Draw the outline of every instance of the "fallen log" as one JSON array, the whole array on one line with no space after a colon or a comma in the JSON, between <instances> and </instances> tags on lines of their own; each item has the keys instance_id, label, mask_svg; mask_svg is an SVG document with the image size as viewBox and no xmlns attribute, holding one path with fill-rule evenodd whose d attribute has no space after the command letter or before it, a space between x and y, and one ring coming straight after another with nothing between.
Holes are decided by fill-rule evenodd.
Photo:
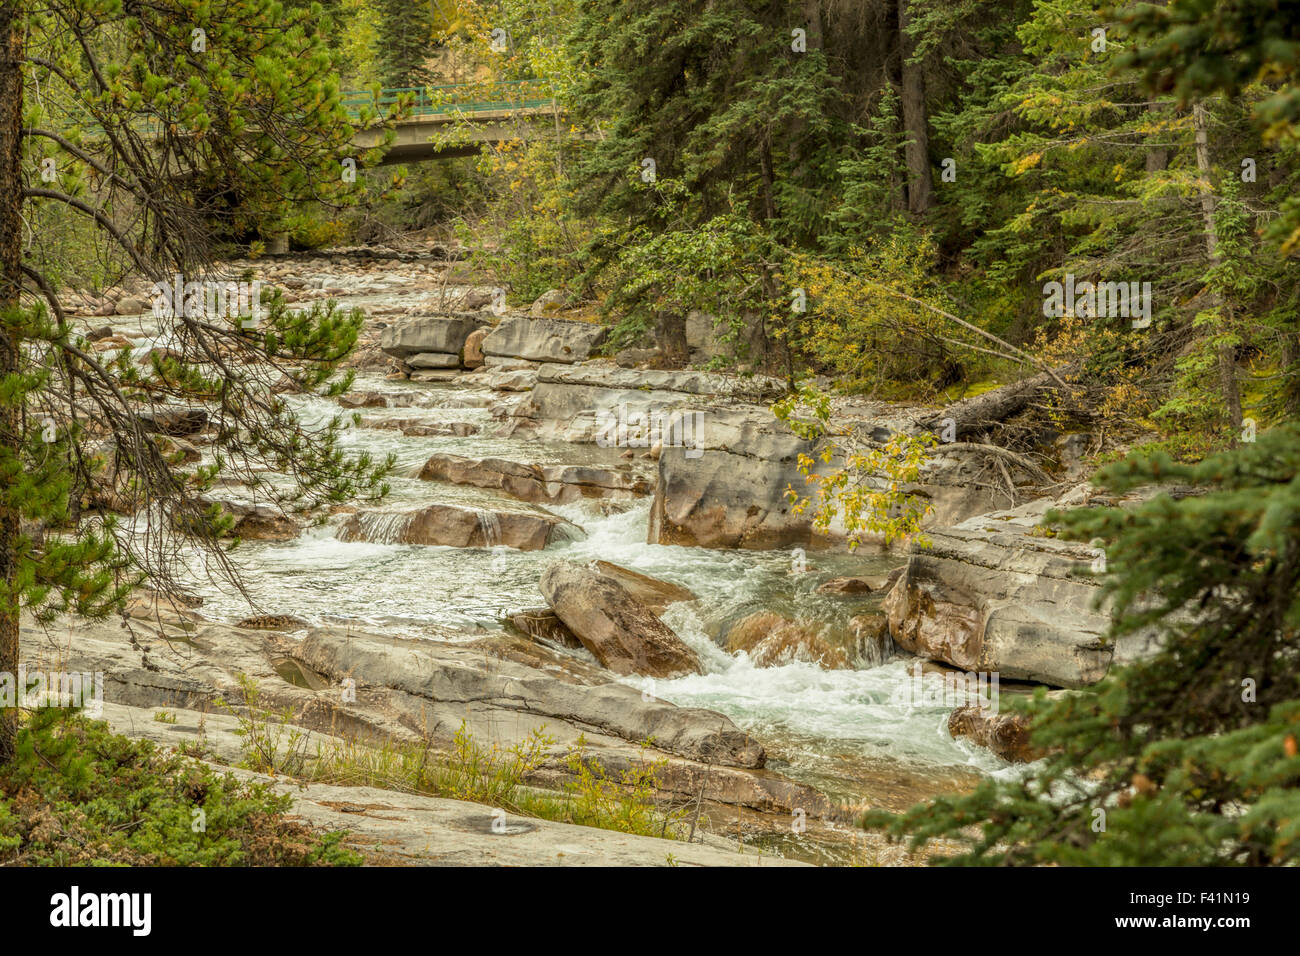
<instances>
[{"instance_id":1,"label":"fallen log","mask_svg":"<svg viewBox=\"0 0 1300 956\"><path fill-rule=\"evenodd\" d=\"M1058 388L1060 370L1049 370L1020 381L1000 387L971 398L964 399L916 419L915 423L920 429L937 433L942 438L948 440L998 424L1023 409L1043 391Z\"/></svg>"}]
</instances>

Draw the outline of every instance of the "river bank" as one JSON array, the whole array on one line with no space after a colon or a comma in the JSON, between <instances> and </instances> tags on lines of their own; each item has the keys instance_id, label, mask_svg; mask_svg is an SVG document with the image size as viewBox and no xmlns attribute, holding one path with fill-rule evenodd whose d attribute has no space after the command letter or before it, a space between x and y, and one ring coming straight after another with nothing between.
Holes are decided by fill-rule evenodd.
<instances>
[{"instance_id":1,"label":"river bank","mask_svg":"<svg viewBox=\"0 0 1300 956\"><path fill-rule=\"evenodd\" d=\"M902 551L846 552L836 534L820 535L785 499L806 444L775 420L768 406L784 386L765 378L657 368L645 352L598 359L601 330L540 301L528 314L496 314L494 293L439 249L404 259L348 256L229 263L231 272L254 270L302 304L326 298L365 309L369 318L354 359L358 382L341 400L286 396L308 427L355 410L361 424L344 432L345 449L397 456L391 496L380 505L344 504L325 514L293 514L225 487L219 499L240 515L244 542L233 555L254 605L221 581L198 552L187 556L189 587L202 605L183 617L149 604L136 607L137 648L118 635L78 627L63 635L80 668L106 671L109 701L200 712L235 692L240 674L257 677L269 701L317 732L432 739L445 746L463 719L479 739L507 744L540 727L557 738L538 785L562 784L564 759L583 738L610 768L628 767L647 753L667 761L661 799L702 804L711 827L752 847L818 862L848 862L862 855L852 818L868 806L901 809L929 796L971 789L983 775L1016 773L1016 766L948 729L952 704L915 694L917 661L1072 687L1095 679L1109 665L1096 618L1083 610L1093 591L1069 573L1093 559L1088 549L1038 538L1038 565L1008 565L1006 556L1022 555L1034 510L1009 513L1033 496L979 482L968 458L939 455L917 492L929 497L938 538L972 542L970 554L942 553L949 565ZM613 597L564 602L541 584L557 565L588 569L596 561L625 569ZM170 348L147 313L82 318L98 334L97 350ZM675 664L649 672L607 646L630 628L598 624L631 620L637 635L672 640ZM913 428L925 410L841 399L835 411L889 431ZM637 433L638 422L699 422L685 442ZM648 611L626 571L669 589L673 598ZM202 421L172 437L206 461ZM126 293L115 302L87 303L89 312L125 312L147 303ZM24 631L24 653L39 652L45 636ZM702 335L690 343L696 353L718 346ZM339 698L345 680L355 682L356 701ZM906 860L877 846L872 859ZM257 614L259 629L234 626Z\"/></svg>"}]
</instances>

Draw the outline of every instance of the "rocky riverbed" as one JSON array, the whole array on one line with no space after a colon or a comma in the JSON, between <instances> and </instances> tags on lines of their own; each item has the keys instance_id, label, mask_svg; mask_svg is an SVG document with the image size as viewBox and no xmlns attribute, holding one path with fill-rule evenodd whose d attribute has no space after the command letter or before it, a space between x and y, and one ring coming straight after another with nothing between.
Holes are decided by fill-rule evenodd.
<instances>
[{"instance_id":1,"label":"rocky riverbed","mask_svg":"<svg viewBox=\"0 0 1300 956\"><path fill-rule=\"evenodd\" d=\"M313 732L357 740L425 740L446 747L462 721L477 739L509 746L539 729L555 740L532 784L560 787L578 742L611 771L662 758L661 799L703 806L704 831L715 843L817 862L904 861L904 854L854 832L853 813L866 805L901 808L927 796L972 787L982 775L1016 773L1012 759L1030 757L1017 728L982 720L916 694L916 667L1000 672L1004 695L1038 682L1072 688L1099 679L1111 662L1144 648L1105 646L1092 584L1080 576L1093 552L1037 535L1033 527L1052 499L1033 496L1031 476L1014 474L1013 492L977 481L969 456L939 454L912 491L930 499L930 549L847 553L841 528L820 535L785 495L804 484L796 461L812 447L776 420L769 409L784 383L761 376L664 369L646 347L602 358L603 330L545 297L524 313L494 311L495 295L442 248L415 255L350 254L229 263L234 274L252 270L302 304L327 297L368 311L353 390L338 401L287 396L309 426L349 409L361 418L343 437L346 448L397 456L392 495L380 505L348 504L325 516L289 514L232 486L213 496L237 513L245 543L234 555L254 605L222 583L198 552L187 557L197 607L182 611L141 597L125 625L24 627L23 653L33 659L104 672L110 720L137 733L149 708L177 708L199 725L225 701L238 703L240 675L256 679L267 701ZM136 287L86 301L82 321L97 332L96 350L168 348ZM927 410L840 399L835 412L884 433L919 431ZM204 421L174 411L173 441L205 462ZM687 323L691 356L706 361L720 351L707 322ZM538 863L554 848L539 840Z\"/></svg>"}]
</instances>

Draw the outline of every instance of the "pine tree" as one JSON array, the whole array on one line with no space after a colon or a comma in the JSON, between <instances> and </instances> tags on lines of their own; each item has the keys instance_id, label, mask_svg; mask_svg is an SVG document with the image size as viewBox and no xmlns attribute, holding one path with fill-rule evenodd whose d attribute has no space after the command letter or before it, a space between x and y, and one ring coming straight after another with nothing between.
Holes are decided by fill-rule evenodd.
<instances>
[{"instance_id":1,"label":"pine tree","mask_svg":"<svg viewBox=\"0 0 1300 956\"><path fill-rule=\"evenodd\" d=\"M390 88L420 87L434 83L434 77L426 64L436 49L435 36L440 26L435 15L435 3L411 3L404 0L376 0L378 9L376 55L383 86Z\"/></svg>"},{"instance_id":2,"label":"pine tree","mask_svg":"<svg viewBox=\"0 0 1300 956\"><path fill-rule=\"evenodd\" d=\"M1049 701L1041 691L1025 708L1034 744L1049 755L1020 780L986 780L973 794L938 799L897 816L872 812L864 822L899 836L910 835L915 848L940 835L964 844L964 854L935 862L986 865L1293 865L1300 857L1300 600L1300 426L1289 424L1258 435L1257 441L1186 466L1163 454L1135 456L1101 470L1094 481L1109 492L1120 495L1151 485L1176 485L1180 494L1160 493L1132 507L1095 507L1045 517L1064 537L1105 543L1107 559L1102 595L1112 609L1111 641L1156 631L1163 641L1155 655L1112 671L1100 684Z\"/></svg>"},{"instance_id":3,"label":"pine tree","mask_svg":"<svg viewBox=\"0 0 1300 956\"><path fill-rule=\"evenodd\" d=\"M363 315L326 305L291 314L279 294L267 294L260 323L178 309L160 318L161 332L176 344L140 363L128 351L106 361L73 329L58 296L67 266L44 226L62 214L90 224L102 257L154 282L235 280L212 267L213 237L278 227L295 202L344 204L357 195L342 171L356 126L341 104L333 56L324 42L318 7L285 9L273 0L171 0L147 5L113 0L58 0L38 6L10 2L0 7L0 465L0 673L17 674L19 615L24 609L42 619L67 611L95 617L119 608L130 588L145 579L164 592L176 593L175 534L209 550L240 586L220 544L232 521L207 494L222 473L244 482L260 497L305 506L382 493L389 463L345 455L339 447L340 419L314 432L302 427L283 397L284 389L337 395L351 383L333 374L357 338ZM158 424L166 415L203 414L214 428L215 465L185 468ZM12 756L17 711L0 711L0 761ZM116 524L112 511L151 516L130 534ZM271 487L270 471L288 473L292 487ZM38 227L20 244L23 221ZM360 125L380 122L367 110Z\"/></svg>"}]
</instances>

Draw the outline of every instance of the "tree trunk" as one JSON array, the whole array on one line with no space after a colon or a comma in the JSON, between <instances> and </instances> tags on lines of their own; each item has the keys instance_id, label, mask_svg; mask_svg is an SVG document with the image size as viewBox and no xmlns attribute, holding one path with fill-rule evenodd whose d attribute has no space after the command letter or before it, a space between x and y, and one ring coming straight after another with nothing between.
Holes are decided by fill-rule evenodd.
<instances>
[{"instance_id":1,"label":"tree trunk","mask_svg":"<svg viewBox=\"0 0 1300 956\"><path fill-rule=\"evenodd\" d=\"M1208 144L1208 112L1202 103L1193 105L1193 118L1195 153L1200 182L1199 186L1201 210L1205 226L1205 241L1207 254L1212 267L1222 264L1217 241L1216 207L1211 178L1211 167ZM1227 424L1230 431L1232 445L1236 446L1242 423L1242 410L1234 347L1230 345L1219 346L1217 358L1220 386L1223 395ZM1224 324L1231 324L1231 305L1215 292L1209 303L1211 308L1219 308Z\"/></svg>"},{"instance_id":2,"label":"tree trunk","mask_svg":"<svg viewBox=\"0 0 1300 956\"><path fill-rule=\"evenodd\" d=\"M917 419L916 425L941 435L946 428L951 427L951 436L955 439L1000 423L1023 409L1044 391L1058 387L1052 372L1042 372L1027 379L997 388L972 398L964 399Z\"/></svg>"},{"instance_id":3,"label":"tree trunk","mask_svg":"<svg viewBox=\"0 0 1300 956\"><path fill-rule=\"evenodd\" d=\"M686 316L676 311L658 311L656 315L654 336L657 347L672 363L685 365L689 358L689 352L685 330Z\"/></svg>"},{"instance_id":4,"label":"tree trunk","mask_svg":"<svg viewBox=\"0 0 1300 956\"><path fill-rule=\"evenodd\" d=\"M911 20L907 0L898 0L899 47L902 61L901 66L902 90L901 100L903 125L909 140L904 151L908 174L907 201L909 212L917 216L928 212L934 204L933 181L929 155L928 132L928 118L925 101L925 89L921 63L908 63L915 51L916 43L905 30Z\"/></svg>"},{"instance_id":5,"label":"tree trunk","mask_svg":"<svg viewBox=\"0 0 1300 956\"><path fill-rule=\"evenodd\" d=\"M21 287L21 214L22 207L21 146L23 31L24 18L17 2L0 3L0 311L18 307ZM13 502L7 500L8 488L0 490L0 584L4 593L0 597L0 675L17 681L19 654L19 613L16 593L17 563L16 549L19 532L19 516ZM19 460L22 419L21 404L0 404L0 459ZM17 326L0 318L0 380L19 371L20 349ZM0 706L0 763L8 763L14 755L18 708Z\"/></svg>"}]
</instances>

